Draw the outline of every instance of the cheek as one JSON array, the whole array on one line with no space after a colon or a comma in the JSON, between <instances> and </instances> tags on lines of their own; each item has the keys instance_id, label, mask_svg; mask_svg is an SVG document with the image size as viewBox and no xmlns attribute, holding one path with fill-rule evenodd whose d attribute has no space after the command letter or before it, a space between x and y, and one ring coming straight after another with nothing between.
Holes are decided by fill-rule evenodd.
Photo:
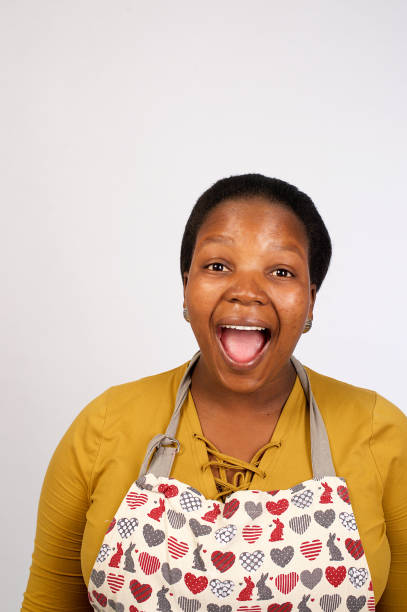
<instances>
[{"instance_id":1,"label":"cheek","mask_svg":"<svg viewBox=\"0 0 407 612\"><path fill-rule=\"evenodd\" d=\"M293 322L298 321L300 325L306 316L310 303L310 299L309 292L302 289L290 292L280 298L280 305L279 310L282 317Z\"/></svg>"}]
</instances>

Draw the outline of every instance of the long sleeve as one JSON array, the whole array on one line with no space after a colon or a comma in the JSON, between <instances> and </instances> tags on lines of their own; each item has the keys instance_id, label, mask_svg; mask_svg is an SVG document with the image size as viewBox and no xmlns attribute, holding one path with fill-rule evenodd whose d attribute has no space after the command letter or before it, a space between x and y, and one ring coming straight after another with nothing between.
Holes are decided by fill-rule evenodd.
<instances>
[{"instance_id":1,"label":"long sleeve","mask_svg":"<svg viewBox=\"0 0 407 612\"><path fill-rule=\"evenodd\" d=\"M383 506L387 537L389 541L391 553L391 560L390 571L386 588L377 607L377 612L399 612L405 608L407 597L407 417L393 405L382 397L377 396L374 414L371 448L376 465L382 481L383 491Z\"/></svg>"},{"instance_id":2,"label":"long sleeve","mask_svg":"<svg viewBox=\"0 0 407 612\"><path fill-rule=\"evenodd\" d=\"M86 516L90 503L90 493L92 486L93 471L99 450L106 410L105 396L103 394L86 407L76 419L59 444L50 462L43 485L39 504L35 544L30 575L22 606L22 612L69 611L89 610L90 606L81 570L81 553L82 537L86 522Z\"/></svg>"}]
</instances>

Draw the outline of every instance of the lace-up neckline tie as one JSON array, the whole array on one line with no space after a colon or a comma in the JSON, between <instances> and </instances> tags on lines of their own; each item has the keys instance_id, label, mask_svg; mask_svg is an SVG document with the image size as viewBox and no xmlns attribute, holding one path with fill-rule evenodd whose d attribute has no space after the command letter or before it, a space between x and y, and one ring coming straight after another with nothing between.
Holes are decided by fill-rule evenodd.
<instances>
[{"instance_id":1,"label":"lace-up neckline tie","mask_svg":"<svg viewBox=\"0 0 407 612\"><path fill-rule=\"evenodd\" d=\"M265 452L270 448L280 446L282 442L269 442L257 451L250 462L244 461L220 452L209 440L202 435L194 433L195 439L200 440L206 444L209 460L201 466L203 472L210 468L216 468L219 475L213 474L215 482L218 492L214 499L223 499L230 494L236 491L248 489L254 476L257 475L262 478L266 478L266 472L259 467L260 462ZM227 480L227 470L234 470L232 481Z\"/></svg>"}]
</instances>

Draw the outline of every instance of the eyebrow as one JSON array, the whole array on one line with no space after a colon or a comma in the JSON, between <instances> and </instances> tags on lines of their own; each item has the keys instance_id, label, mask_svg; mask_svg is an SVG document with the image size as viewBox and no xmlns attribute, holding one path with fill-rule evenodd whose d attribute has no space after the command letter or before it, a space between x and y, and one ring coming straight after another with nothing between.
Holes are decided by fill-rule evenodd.
<instances>
[{"instance_id":1,"label":"eyebrow","mask_svg":"<svg viewBox=\"0 0 407 612\"><path fill-rule=\"evenodd\" d=\"M234 239L231 237L226 237L222 235L213 235L215 236L210 236L204 239L202 242L204 244L211 242L220 243L234 243Z\"/></svg>"}]
</instances>

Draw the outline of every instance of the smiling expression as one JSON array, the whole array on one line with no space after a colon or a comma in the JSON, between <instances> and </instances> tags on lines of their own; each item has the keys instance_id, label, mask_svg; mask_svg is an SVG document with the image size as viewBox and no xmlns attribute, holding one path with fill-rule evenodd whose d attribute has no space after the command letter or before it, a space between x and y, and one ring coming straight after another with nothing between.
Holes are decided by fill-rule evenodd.
<instances>
[{"instance_id":1,"label":"smiling expression","mask_svg":"<svg viewBox=\"0 0 407 612\"><path fill-rule=\"evenodd\" d=\"M239 392L252 392L268 385L290 367L289 360L300 337L307 319L311 318L316 293L315 286L310 283L308 260L308 239L302 222L288 208L259 197L226 200L211 211L198 232L190 269L184 276L184 301L189 313L190 322L201 351L201 365L210 379L226 388ZM256 327L262 329L255 355L243 361L236 358L222 339L228 326Z\"/></svg>"}]
</instances>

